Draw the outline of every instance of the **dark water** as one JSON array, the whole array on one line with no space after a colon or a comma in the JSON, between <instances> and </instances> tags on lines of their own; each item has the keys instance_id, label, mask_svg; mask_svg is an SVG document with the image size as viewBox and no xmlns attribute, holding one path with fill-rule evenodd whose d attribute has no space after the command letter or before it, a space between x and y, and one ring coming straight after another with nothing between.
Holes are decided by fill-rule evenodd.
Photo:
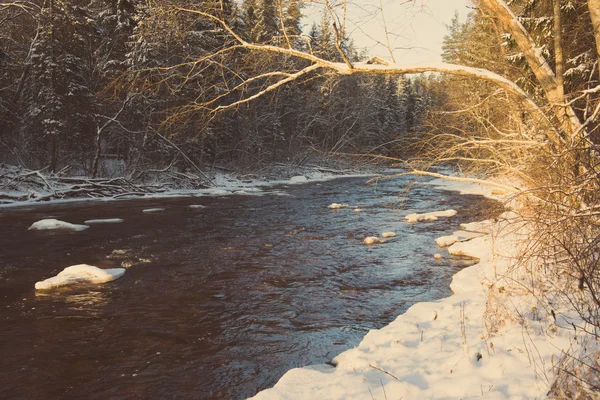
<instances>
[{"instance_id":1,"label":"dark water","mask_svg":"<svg viewBox=\"0 0 600 400\"><path fill-rule=\"evenodd\" d=\"M479 218L484 210L499 214L498 204L476 196L461 196L418 184L406 193L407 180L384 180L375 188L364 184L365 179L352 178L279 188L287 195L212 197L69 204L0 210L0 399L57 399L61 398L112 399L157 399L244 398L273 385L288 368L326 362L341 352L358 344L368 330L386 325L414 303L448 296L451 277L465 262L457 259L433 260L433 253L440 252L432 240L457 228L459 223ZM84 263L108 267L123 264L134 264L121 279L101 286L42 293L33 290L34 282L53 276L68 265ZM124 218L124 224L95 225L83 232L26 231L31 222L50 216L77 224L92 218ZM410 210L430 211L450 208L460 211L457 217L412 226L400 220ZM368 247L361 244L364 237L387 231L397 232L398 237L381 245ZM332 210L325 207L334 201L358 205L364 212L356 213L350 209ZM165 212L146 214L142 209L165 206ZM189 204L204 204L204 209L190 209Z\"/></svg>"}]
</instances>

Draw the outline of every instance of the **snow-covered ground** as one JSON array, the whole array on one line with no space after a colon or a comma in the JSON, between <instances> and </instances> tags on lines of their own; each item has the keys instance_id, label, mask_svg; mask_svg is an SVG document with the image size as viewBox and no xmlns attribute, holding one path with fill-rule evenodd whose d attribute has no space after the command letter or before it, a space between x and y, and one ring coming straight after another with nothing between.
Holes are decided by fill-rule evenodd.
<instances>
[{"instance_id":1,"label":"snow-covered ground","mask_svg":"<svg viewBox=\"0 0 600 400\"><path fill-rule=\"evenodd\" d=\"M460 254L478 259L480 263L457 272L450 285L454 295L438 301L416 304L386 327L369 332L358 346L335 357L330 365L315 365L289 370L273 388L258 393L253 399L465 399L473 398L502 399L534 399L546 397L553 381L555 364L564 352L576 345L569 325L562 316L567 310L548 310L526 288L523 281L527 278L520 268L512 268L520 248L527 240L527 227L519 224L510 210L496 222L488 221L462 225L463 231L454 232L458 242L449 247L449 253ZM480 185L435 181L430 184L469 193L491 196L491 190Z\"/></svg>"}]
</instances>

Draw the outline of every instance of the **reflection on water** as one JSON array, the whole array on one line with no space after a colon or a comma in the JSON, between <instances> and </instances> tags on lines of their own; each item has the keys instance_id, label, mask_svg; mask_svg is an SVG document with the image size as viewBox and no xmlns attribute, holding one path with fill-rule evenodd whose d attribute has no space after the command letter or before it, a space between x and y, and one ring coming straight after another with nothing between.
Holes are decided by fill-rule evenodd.
<instances>
[{"instance_id":1,"label":"reflection on water","mask_svg":"<svg viewBox=\"0 0 600 400\"><path fill-rule=\"evenodd\" d=\"M244 398L273 385L288 368L329 361L342 351L356 345L368 330L386 325L414 303L448 296L452 274L473 261L451 258L432 241L456 229L459 223L475 219L483 210L498 214L496 203L475 196L462 196L417 185L406 193L407 180L381 180L375 189L354 177L320 184L278 187L278 196L242 196L123 201L108 203L82 203L0 211L5 230L0 231L0 322L0 351L3 368L0 377L0 398L49 399L76 398L95 399ZM34 282L53 276L69 265L84 263L106 268L127 265L125 276L102 286L69 288L51 292L35 292ZM47 214L74 223L101 218L123 218L125 222L118 225L96 225L82 232L27 232L27 227ZM401 221L404 214L452 208L459 210L458 217L413 225ZM396 232L397 237L379 246L364 246L363 238L387 231ZM363 211L327 209L334 202L358 205ZM142 213L148 208L166 208L162 213ZM433 260L434 253L445 254L444 260Z\"/></svg>"},{"instance_id":2,"label":"reflection on water","mask_svg":"<svg viewBox=\"0 0 600 400\"><path fill-rule=\"evenodd\" d=\"M53 290L41 291L35 291L35 298L42 300L51 301L55 303L63 303L68 310L74 311L78 311L82 314L93 315L100 313L102 310L102 306L106 305L110 300L110 293L96 290L98 285L91 286L79 285L76 288L68 287L57 288Z\"/></svg>"}]
</instances>

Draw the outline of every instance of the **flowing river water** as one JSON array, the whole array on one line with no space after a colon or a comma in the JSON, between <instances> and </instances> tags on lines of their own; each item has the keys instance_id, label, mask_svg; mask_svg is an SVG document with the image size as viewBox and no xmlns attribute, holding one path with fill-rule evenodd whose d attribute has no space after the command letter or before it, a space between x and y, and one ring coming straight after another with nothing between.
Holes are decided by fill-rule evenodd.
<instances>
[{"instance_id":1,"label":"flowing river water","mask_svg":"<svg viewBox=\"0 0 600 400\"><path fill-rule=\"evenodd\" d=\"M383 180L375 186L365 184L366 178L342 178L327 182L278 187L269 194L87 202L0 209L0 399L240 399L272 386L289 368L330 361L335 355L358 344L368 330L383 327L416 302L435 300L450 295L449 284L453 275L468 262L450 257L433 243L436 237L451 233L460 223L497 215L502 211L498 203L479 196L464 196L419 184L407 191L410 181L406 178ZM35 282L55 275L67 266L81 263L105 267L128 266L125 277L104 285L46 292L34 291ZM96 225L80 232L26 230L34 221L50 217L76 223L99 218L123 218L125 223ZM450 209L458 210L457 217L410 225L401 219L406 213ZM398 236L380 245L364 246L363 238L386 231L394 231ZM333 201L359 206L363 211L327 209ZM143 213L144 209L162 207L163 212ZM444 260L434 260L433 254L444 253ZM206 208L190 208L195 203Z\"/></svg>"}]
</instances>

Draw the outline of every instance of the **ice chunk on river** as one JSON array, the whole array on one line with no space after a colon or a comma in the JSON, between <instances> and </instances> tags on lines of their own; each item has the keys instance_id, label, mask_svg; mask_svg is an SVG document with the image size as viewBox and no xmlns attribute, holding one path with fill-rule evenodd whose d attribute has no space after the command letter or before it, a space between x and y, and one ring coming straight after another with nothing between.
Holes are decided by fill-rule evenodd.
<instances>
[{"instance_id":1,"label":"ice chunk on river","mask_svg":"<svg viewBox=\"0 0 600 400\"><path fill-rule=\"evenodd\" d=\"M99 284L109 282L119 278L127 271L123 268L101 269L97 267L85 264L79 264L66 268L57 275L44 281L40 281L35 284L35 289L42 290L46 290L66 286L81 284Z\"/></svg>"},{"instance_id":2,"label":"ice chunk on river","mask_svg":"<svg viewBox=\"0 0 600 400\"><path fill-rule=\"evenodd\" d=\"M451 217L457 214L457 211L453 210L446 210L442 211L437 211L426 213L421 214L415 213L405 216L405 219L410 223L414 223L424 221L434 221L441 217Z\"/></svg>"},{"instance_id":3,"label":"ice chunk on river","mask_svg":"<svg viewBox=\"0 0 600 400\"><path fill-rule=\"evenodd\" d=\"M165 208L148 208L150 209L145 209L141 212L146 213L160 212L165 210Z\"/></svg>"},{"instance_id":4,"label":"ice chunk on river","mask_svg":"<svg viewBox=\"0 0 600 400\"><path fill-rule=\"evenodd\" d=\"M86 229L90 226L84 225L74 224L59 220L55 219L43 219L36 222L31 225L27 230L62 230L81 231Z\"/></svg>"},{"instance_id":5,"label":"ice chunk on river","mask_svg":"<svg viewBox=\"0 0 600 400\"><path fill-rule=\"evenodd\" d=\"M115 223L123 223L124 221L123 219L117 218L110 218L108 219L95 219L87 220L83 223L88 224L96 224Z\"/></svg>"}]
</instances>

